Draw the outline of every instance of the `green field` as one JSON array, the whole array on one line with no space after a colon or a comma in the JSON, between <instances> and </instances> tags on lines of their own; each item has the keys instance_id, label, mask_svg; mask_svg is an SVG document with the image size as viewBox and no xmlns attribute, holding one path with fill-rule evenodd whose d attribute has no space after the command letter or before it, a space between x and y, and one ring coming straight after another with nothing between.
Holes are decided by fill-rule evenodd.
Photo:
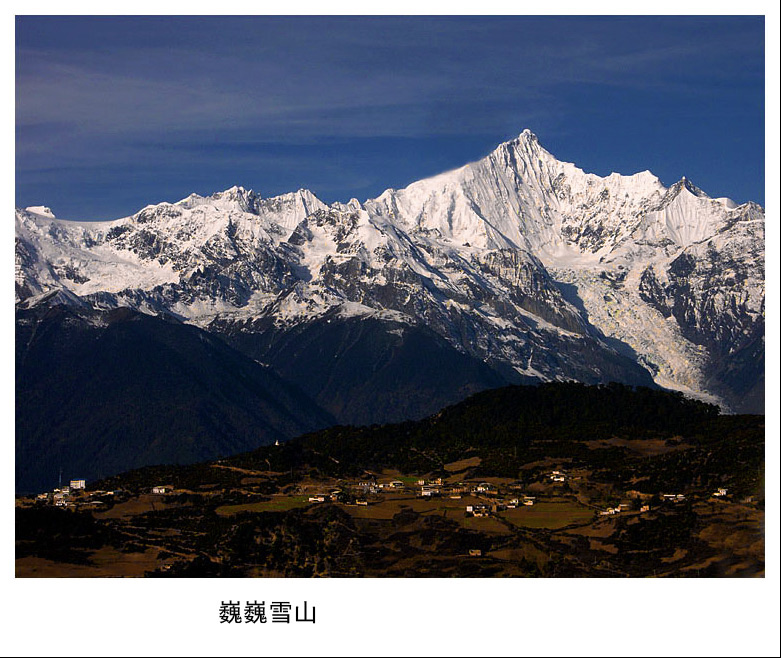
<instances>
[{"instance_id":1,"label":"green field","mask_svg":"<svg viewBox=\"0 0 781 658\"><path fill-rule=\"evenodd\" d=\"M297 496L279 496L269 501L254 503L221 506L215 510L217 514L223 516L228 516L244 512L268 512L285 511L301 507L305 507L309 504L308 499L309 495L299 495Z\"/></svg>"},{"instance_id":2,"label":"green field","mask_svg":"<svg viewBox=\"0 0 781 658\"><path fill-rule=\"evenodd\" d=\"M594 515L594 511L575 502L540 502L530 507L524 506L502 512L499 514L508 521L517 526L536 528L558 529L576 523L586 523L591 521Z\"/></svg>"}]
</instances>

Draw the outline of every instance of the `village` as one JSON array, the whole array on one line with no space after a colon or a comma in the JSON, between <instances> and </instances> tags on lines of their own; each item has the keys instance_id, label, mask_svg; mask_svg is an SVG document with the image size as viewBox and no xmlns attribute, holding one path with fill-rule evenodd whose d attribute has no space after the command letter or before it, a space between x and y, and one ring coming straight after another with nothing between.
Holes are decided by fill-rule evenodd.
<instances>
[{"instance_id":1,"label":"village","mask_svg":"<svg viewBox=\"0 0 781 658\"><path fill-rule=\"evenodd\" d=\"M685 493L671 493L651 494L633 490L624 491L622 500L615 505L602 508L592 503L579 492L578 483L582 483L584 475L573 476L562 470L555 469L540 477L538 482L531 484L499 478L488 478L489 481L447 481L440 477L429 479L412 476L393 477L371 474L359 481L337 482L339 488L317 491L308 495L307 502L313 504L329 502L343 504L347 506L371 506L390 500L403 500L412 497L423 500L435 500L462 501L464 517L485 518L507 510L514 510L522 507L531 508L539 501L558 501L569 498L591 511L593 516L610 516L621 513L644 513L650 511L653 500L658 504L677 504L688 500ZM691 492L689 496L727 499L728 493L727 488L720 488L708 495L701 492ZM316 485L303 483L296 493L307 493ZM743 500L746 504L752 500Z\"/></svg>"},{"instance_id":2,"label":"village","mask_svg":"<svg viewBox=\"0 0 781 658\"><path fill-rule=\"evenodd\" d=\"M66 485L60 485L52 490L38 494L34 499L37 504L52 505L59 508L78 510L102 510L121 499L126 499L129 494L121 490L88 490L86 481L82 479L73 479Z\"/></svg>"},{"instance_id":3,"label":"village","mask_svg":"<svg viewBox=\"0 0 781 658\"><path fill-rule=\"evenodd\" d=\"M183 468L155 467L93 483L76 478L38 495L16 497L18 511L64 513L57 523L67 523L67 513L74 513L74 530L96 526L112 544L94 552L94 567L50 562L44 556L70 550L71 559L81 560L79 550L55 540L44 549L32 549L35 533L23 541L24 551L43 550L37 557L28 553L16 564L21 573L72 573L189 575L196 567L210 573L228 563L245 575L323 575L427 573L433 575L549 575L576 574L609 575L699 573L713 556L727 573L756 573L757 543L748 542L744 556L725 553L731 535L752 536L762 512L761 503L745 493L733 494L729 487L688 487L654 492L649 486L621 487L586 465L566 459L545 458L522 466L516 478L487 475L478 455L444 464L438 471L420 474L391 468L359 470L360 475L324 475L323 469L272 470L268 461L249 463L227 459ZM262 545L230 539L255 527ZM643 550L646 562L624 559L628 545ZM339 549L328 549L316 539L321 534L338 538ZM300 541L309 542L305 561L298 561ZM303 532L282 549L275 537L289 537ZM358 567L353 556L365 555ZM55 520L44 513L40 522ZM664 528L661 541L655 528ZM222 548L214 552L215 537ZM269 525L278 529L263 535Z\"/></svg>"},{"instance_id":4,"label":"village","mask_svg":"<svg viewBox=\"0 0 781 658\"><path fill-rule=\"evenodd\" d=\"M630 489L617 493L609 484L588 482L586 470L566 471L560 467L541 471L531 481L492 477L483 478L463 477L463 472L444 477L422 477L389 470L375 473L367 472L359 479L322 479L306 477L258 501L253 482L263 482L262 478L245 477L240 493L250 497L246 502L220 505L215 509L219 516L231 516L245 512L280 511L326 504L338 505L356 518L390 519L405 508L424 514L439 514L459 521L463 527L488 532L504 530L496 522L515 527L560 529L565 527L590 525L605 517L643 515L661 507L676 506L687 501L729 500L728 489L720 488L714 492L694 491L652 494ZM70 486L39 495L37 500L72 509L85 508L99 510L113 499L120 500L128 498L128 491L84 491L83 481L72 481ZM171 484L157 484L137 492L154 510L156 500L159 508L182 494L205 495L203 491L175 487ZM274 473L247 472L249 476L275 477ZM739 502L752 503L751 498Z\"/></svg>"},{"instance_id":5,"label":"village","mask_svg":"<svg viewBox=\"0 0 781 658\"><path fill-rule=\"evenodd\" d=\"M615 505L600 508L582 495L577 484L582 483L583 475L573 475L555 468L532 484L500 478L489 478L485 481L450 480L439 477L428 479L416 476L398 476L368 473L361 480L340 480L321 482L303 480L293 491L277 494L275 498L285 497L301 504L335 503L350 507L367 507L408 500L433 501L445 501L451 503L434 506L453 510L462 509L464 518L487 518L498 513L521 508L530 508L539 502L560 502L569 499L588 510L591 517L612 516L618 514L650 512L653 500L658 504L677 504L687 500L687 495L682 493L649 494L634 490L625 491L622 500ZM130 496L130 492L119 490L88 490L84 479L74 479L68 484L37 495L34 499L37 504L47 504L62 508L99 510ZM146 494L161 496L193 492L164 484L147 487ZM720 488L704 497L727 500L729 491L725 488ZM704 494L691 493L700 500ZM740 502L752 503L750 497ZM457 506L451 501L462 501Z\"/></svg>"}]
</instances>

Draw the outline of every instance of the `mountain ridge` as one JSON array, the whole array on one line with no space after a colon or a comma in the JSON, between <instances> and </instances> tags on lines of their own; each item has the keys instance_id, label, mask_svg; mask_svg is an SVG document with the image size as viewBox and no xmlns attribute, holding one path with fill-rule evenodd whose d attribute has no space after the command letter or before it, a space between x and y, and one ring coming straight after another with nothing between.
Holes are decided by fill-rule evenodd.
<instances>
[{"instance_id":1,"label":"mountain ridge","mask_svg":"<svg viewBox=\"0 0 781 658\"><path fill-rule=\"evenodd\" d=\"M265 317L281 332L319 320L337 308L341 317L384 317L430 328L460 352L521 379L643 382L641 370L658 384L740 411L748 377L757 377L757 365L718 365L751 336L764 338L764 210L757 204L710 198L686 178L667 188L650 172L600 177L554 158L528 129L479 160L397 190L387 189L375 199L327 205L306 189L267 199L239 186L205 197L193 195L175 203L149 206L126 218L97 224L67 222L24 210L17 210L17 301L59 286L101 308L125 305L147 313L167 312L187 322L228 335ZM716 382L712 372L730 372Z\"/></svg>"}]
</instances>

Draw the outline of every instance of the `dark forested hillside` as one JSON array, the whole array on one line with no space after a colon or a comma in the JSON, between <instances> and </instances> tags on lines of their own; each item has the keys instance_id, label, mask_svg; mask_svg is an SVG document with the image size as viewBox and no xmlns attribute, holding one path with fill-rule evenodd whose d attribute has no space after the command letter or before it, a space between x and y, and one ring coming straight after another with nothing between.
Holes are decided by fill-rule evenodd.
<instances>
[{"instance_id":1,"label":"dark forested hillside","mask_svg":"<svg viewBox=\"0 0 781 658\"><path fill-rule=\"evenodd\" d=\"M46 306L17 311L16 348L16 486L18 491L42 490L57 484L60 469L67 478L93 479L144 465L160 463L190 463L245 450L333 424L332 418L295 386L287 383L272 371L224 344L220 339L194 327L125 309L102 312L62 305Z\"/></svg>"},{"instance_id":2,"label":"dark forested hillside","mask_svg":"<svg viewBox=\"0 0 781 658\"><path fill-rule=\"evenodd\" d=\"M283 469L300 459L316 461L329 471L339 470L333 460L337 460L340 468L397 468L403 471L437 470L448 462L470 455L477 455L492 464L492 474L514 476L521 465L543 455L574 456L588 450L582 446L582 441L617 436L629 438L668 437L679 435L705 435L720 415L716 406L689 399L678 393L617 384L590 386L573 382L544 384L537 386L511 386L479 393L422 421L360 428L336 427L303 437L286 445L283 450L263 450L256 454L259 459L271 459ZM255 457L251 454L232 458L235 463L251 462ZM317 459L318 453L327 459Z\"/></svg>"}]
</instances>

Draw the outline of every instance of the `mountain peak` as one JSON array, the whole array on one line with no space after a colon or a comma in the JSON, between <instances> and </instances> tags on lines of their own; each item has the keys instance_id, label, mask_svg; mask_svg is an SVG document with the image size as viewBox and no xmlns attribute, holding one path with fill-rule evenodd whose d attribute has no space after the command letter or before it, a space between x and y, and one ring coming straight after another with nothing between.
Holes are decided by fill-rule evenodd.
<instances>
[{"instance_id":1,"label":"mountain peak","mask_svg":"<svg viewBox=\"0 0 781 658\"><path fill-rule=\"evenodd\" d=\"M538 136L528 129L525 129L516 137L498 145L488 157L491 158L499 157L503 159L508 158L512 160L519 156L523 159L531 158L536 159L540 156L550 155L539 142Z\"/></svg>"},{"instance_id":2,"label":"mountain peak","mask_svg":"<svg viewBox=\"0 0 781 658\"><path fill-rule=\"evenodd\" d=\"M664 194L656 209L662 209L668 206L675 200L679 198L682 192L689 193L681 198L690 197L708 199L710 198L704 191L697 187L688 179L684 176L678 181L669 187Z\"/></svg>"},{"instance_id":3,"label":"mountain peak","mask_svg":"<svg viewBox=\"0 0 781 658\"><path fill-rule=\"evenodd\" d=\"M248 190L242 186L235 185L221 192L213 193L212 198L220 199L218 198L234 200L251 196L257 196L252 190Z\"/></svg>"},{"instance_id":4,"label":"mountain peak","mask_svg":"<svg viewBox=\"0 0 781 658\"><path fill-rule=\"evenodd\" d=\"M257 210L257 203L261 200L261 196L252 190L248 190L241 186L235 185L222 192L218 192L211 195L208 199L236 203L242 211L256 214Z\"/></svg>"},{"instance_id":5,"label":"mountain peak","mask_svg":"<svg viewBox=\"0 0 781 658\"><path fill-rule=\"evenodd\" d=\"M536 134L533 133L530 129L526 128L517 137L510 140L499 145L500 148L511 146L539 146L539 140Z\"/></svg>"},{"instance_id":6,"label":"mountain peak","mask_svg":"<svg viewBox=\"0 0 781 658\"><path fill-rule=\"evenodd\" d=\"M710 198L703 190L699 188L690 180L685 176L683 176L680 181L673 185L673 188L677 187L679 191L680 190L686 190L695 196L705 198Z\"/></svg>"},{"instance_id":7,"label":"mountain peak","mask_svg":"<svg viewBox=\"0 0 781 658\"><path fill-rule=\"evenodd\" d=\"M522 140L533 142L539 142L537 135L533 133L530 129L526 128L521 133L517 139Z\"/></svg>"}]
</instances>

